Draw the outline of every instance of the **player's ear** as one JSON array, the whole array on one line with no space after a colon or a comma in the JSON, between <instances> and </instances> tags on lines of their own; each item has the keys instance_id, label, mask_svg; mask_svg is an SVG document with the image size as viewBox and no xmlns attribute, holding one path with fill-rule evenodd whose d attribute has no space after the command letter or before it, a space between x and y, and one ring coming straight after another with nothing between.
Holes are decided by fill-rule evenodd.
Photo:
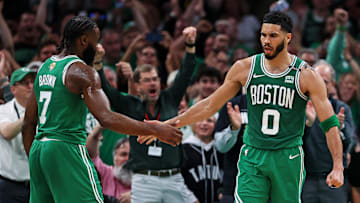
<instances>
[{"instance_id":1,"label":"player's ear","mask_svg":"<svg viewBox=\"0 0 360 203\"><path fill-rule=\"evenodd\" d=\"M286 36L287 44L290 44L292 37L292 33L287 33Z\"/></svg>"},{"instance_id":2,"label":"player's ear","mask_svg":"<svg viewBox=\"0 0 360 203\"><path fill-rule=\"evenodd\" d=\"M87 35L84 34L80 36L80 44L83 46L87 46L89 40Z\"/></svg>"}]
</instances>

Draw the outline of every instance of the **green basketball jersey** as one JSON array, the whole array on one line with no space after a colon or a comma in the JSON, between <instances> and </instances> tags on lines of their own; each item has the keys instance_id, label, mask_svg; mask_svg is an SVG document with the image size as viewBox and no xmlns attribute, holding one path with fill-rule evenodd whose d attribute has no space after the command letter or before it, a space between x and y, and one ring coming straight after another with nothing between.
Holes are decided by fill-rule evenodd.
<instances>
[{"instance_id":1,"label":"green basketball jersey","mask_svg":"<svg viewBox=\"0 0 360 203\"><path fill-rule=\"evenodd\" d=\"M301 92L299 85L299 77L301 69L306 63L294 56L291 64L287 70L279 74L273 74L267 71L265 67L265 58L264 54L253 55L248 79L245 85L247 92L248 124L244 137L244 143L257 148L274 150L273 149L289 148L302 145L302 136L304 132L305 118L305 110L308 97Z\"/></svg>"},{"instance_id":2,"label":"green basketball jersey","mask_svg":"<svg viewBox=\"0 0 360 203\"><path fill-rule=\"evenodd\" d=\"M57 139L76 144L85 144L87 135L86 130L86 123L87 107L81 95L77 95L70 92L65 86L65 75L70 65L76 62L84 62L75 55L69 55L60 59L58 56L53 56L46 60L39 70L34 83L34 88L38 106L38 132L35 138L40 139L45 136L51 139Z\"/></svg>"}]
</instances>

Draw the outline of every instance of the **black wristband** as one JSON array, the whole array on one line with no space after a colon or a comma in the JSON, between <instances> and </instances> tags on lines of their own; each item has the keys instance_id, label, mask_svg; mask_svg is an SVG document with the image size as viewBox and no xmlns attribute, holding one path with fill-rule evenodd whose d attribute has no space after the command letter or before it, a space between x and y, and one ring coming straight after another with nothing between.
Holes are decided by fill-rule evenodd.
<instances>
[{"instance_id":1,"label":"black wristband","mask_svg":"<svg viewBox=\"0 0 360 203\"><path fill-rule=\"evenodd\" d=\"M6 76L0 79L0 87L4 82L8 81L8 77Z\"/></svg>"},{"instance_id":2,"label":"black wristband","mask_svg":"<svg viewBox=\"0 0 360 203\"><path fill-rule=\"evenodd\" d=\"M185 44L184 42L185 46L190 48L195 47L195 43L190 44L189 42L188 44L185 40Z\"/></svg>"}]
</instances>

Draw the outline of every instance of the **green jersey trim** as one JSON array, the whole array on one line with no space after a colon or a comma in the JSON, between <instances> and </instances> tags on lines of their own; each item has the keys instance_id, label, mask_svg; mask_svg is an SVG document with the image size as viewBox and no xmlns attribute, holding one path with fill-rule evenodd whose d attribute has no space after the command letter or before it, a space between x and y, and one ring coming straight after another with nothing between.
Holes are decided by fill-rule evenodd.
<instances>
[{"instance_id":1,"label":"green jersey trim","mask_svg":"<svg viewBox=\"0 0 360 203\"><path fill-rule=\"evenodd\" d=\"M303 62L302 60L301 64L300 64L295 76L295 84L296 90L299 96L306 101L308 101L309 98L302 92L300 88L300 84L299 79L300 81L300 76L301 70L305 64L304 60Z\"/></svg>"},{"instance_id":2,"label":"green jersey trim","mask_svg":"<svg viewBox=\"0 0 360 203\"><path fill-rule=\"evenodd\" d=\"M249 84L250 84L253 74L256 61L256 55L252 56L250 71L248 75L248 76L247 80L245 84L245 88L247 89Z\"/></svg>"},{"instance_id":3,"label":"green jersey trim","mask_svg":"<svg viewBox=\"0 0 360 203\"><path fill-rule=\"evenodd\" d=\"M62 77L62 82L65 87L65 77L69 67L71 67L69 66L76 62L80 62L85 64L84 61L83 61L80 59L75 59L66 64L63 70Z\"/></svg>"},{"instance_id":4,"label":"green jersey trim","mask_svg":"<svg viewBox=\"0 0 360 203\"><path fill-rule=\"evenodd\" d=\"M39 71L44 67L45 63L44 61L41 66L39 68L37 72L41 72Z\"/></svg>"},{"instance_id":5,"label":"green jersey trim","mask_svg":"<svg viewBox=\"0 0 360 203\"><path fill-rule=\"evenodd\" d=\"M261 54L261 61L260 65L261 69L266 76L273 78L279 78L284 76L288 74L291 70L291 68L288 68L284 71L282 73L276 74L271 73L267 71L265 64L265 55L263 54ZM297 57L294 55L292 55L293 57L291 64L290 63L289 67L293 67L295 64Z\"/></svg>"}]
</instances>

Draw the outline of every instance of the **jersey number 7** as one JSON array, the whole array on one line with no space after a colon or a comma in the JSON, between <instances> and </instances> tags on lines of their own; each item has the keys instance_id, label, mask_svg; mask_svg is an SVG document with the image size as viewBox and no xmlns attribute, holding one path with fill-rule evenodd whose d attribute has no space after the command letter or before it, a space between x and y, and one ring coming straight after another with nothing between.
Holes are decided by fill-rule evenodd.
<instances>
[{"instance_id":1,"label":"jersey number 7","mask_svg":"<svg viewBox=\"0 0 360 203\"><path fill-rule=\"evenodd\" d=\"M40 95L39 102L44 102L41 113L39 120L40 124L44 124L46 121L46 114L48 107L49 104L51 99L52 93L51 91L40 91Z\"/></svg>"}]
</instances>

